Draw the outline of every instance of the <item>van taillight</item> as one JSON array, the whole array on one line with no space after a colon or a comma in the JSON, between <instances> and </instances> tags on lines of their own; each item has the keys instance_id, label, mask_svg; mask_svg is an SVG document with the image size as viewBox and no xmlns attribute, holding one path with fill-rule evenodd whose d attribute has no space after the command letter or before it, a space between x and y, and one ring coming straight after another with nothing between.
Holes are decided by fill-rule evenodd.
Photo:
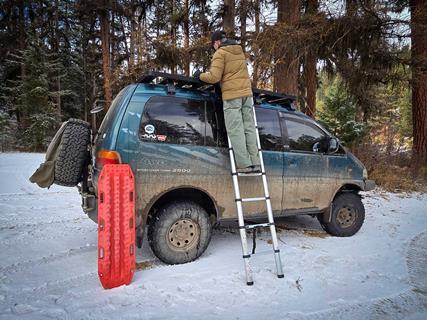
<instances>
[{"instance_id":1,"label":"van taillight","mask_svg":"<svg viewBox=\"0 0 427 320\"><path fill-rule=\"evenodd\" d=\"M121 162L120 155L118 152L109 150L100 150L96 155L96 164L98 167L102 167L106 164L120 164Z\"/></svg>"}]
</instances>

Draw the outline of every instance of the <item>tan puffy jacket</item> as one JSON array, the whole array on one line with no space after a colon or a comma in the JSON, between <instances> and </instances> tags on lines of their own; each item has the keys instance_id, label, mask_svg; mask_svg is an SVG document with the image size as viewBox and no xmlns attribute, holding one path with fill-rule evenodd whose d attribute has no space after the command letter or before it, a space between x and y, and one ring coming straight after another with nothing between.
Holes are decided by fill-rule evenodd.
<instances>
[{"instance_id":1,"label":"tan puffy jacket","mask_svg":"<svg viewBox=\"0 0 427 320\"><path fill-rule=\"evenodd\" d=\"M222 100L229 100L243 97L252 96L251 82L249 76L243 51L240 45L235 44L229 45L225 44L218 49L213 56L209 72L200 74L200 80L212 84L220 82L222 93Z\"/></svg>"}]
</instances>

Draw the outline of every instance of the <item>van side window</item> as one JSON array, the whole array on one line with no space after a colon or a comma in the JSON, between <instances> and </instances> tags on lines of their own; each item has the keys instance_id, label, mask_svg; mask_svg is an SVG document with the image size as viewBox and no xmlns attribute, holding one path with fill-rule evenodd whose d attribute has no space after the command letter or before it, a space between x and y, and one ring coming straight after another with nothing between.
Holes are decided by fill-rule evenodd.
<instances>
[{"instance_id":1,"label":"van side window","mask_svg":"<svg viewBox=\"0 0 427 320\"><path fill-rule=\"evenodd\" d=\"M150 99L146 104L141 122L139 136L143 141L156 142L163 142L175 144L182 144L205 145L205 103L201 101L175 97L163 96L157 96Z\"/></svg>"},{"instance_id":2,"label":"van side window","mask_svg":"<svg viewBox=\"0 0 427 320\"><path fill-rule=\"evenodd\" d=\"M221 104L217 103L213 103L209 101L207 104L207 113L206 136L206 146L223 147L228 147L227 133L226 132L224 118L222 103Z\"/></svg>"},{"instance_id":3,"label":"van side window","mask_svg":"<svg viewBox=\"0 0 427 320\"><path fill-rule=\"evenodd\" d=\"M301 121L297 121L289 119L286 119L286 124L290 149L293 151L321 152L324 150L316 150L320 145L322 149L326 146L323 145L326 143L327 139L326 135L321 131ZM319 142L316 146L314 145Z\"/></svg>"},{"instance_id":4,"label":"van side window","mask_svg":"<svg viewBox=\"0 0 427 320\"><path fill-rule=\"evenodd\" d=\"M261 146L263 150L278 151L282 151L284 150L281 130L279 117L278 116L278 112L275 110L256 107L256 114Z\"/></svg>"}]
</instances>

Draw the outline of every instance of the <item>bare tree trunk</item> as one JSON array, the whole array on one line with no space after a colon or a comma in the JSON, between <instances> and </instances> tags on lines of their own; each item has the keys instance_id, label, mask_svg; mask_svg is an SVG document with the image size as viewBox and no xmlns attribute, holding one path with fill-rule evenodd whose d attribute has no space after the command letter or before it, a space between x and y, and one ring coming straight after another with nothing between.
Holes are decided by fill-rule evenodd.
<instances>
[{"instance_id":1,"label":"bare tree trunk","mask_svg":"<svg viewBox=\"0 0 427 320\"><path fill-rule=\"evenodd\" d=\"M116 66L116 49L117 43L116 39L115 26L115 17L114 10L111 10L111 20L109 24L109 32L110 52L110 70L114 70Z\"/></svg>"},{"instance_id":2,"label":"bare tree trunk","mask_svg":"<svg viewBox=\"0 0 427 320\"><path fill-rule=\"evenodd\" d=\"M130 20L130 42L129 46L130 56L129 61L130 67L133 67L135 63L135 52L136 32L136 23L134 13L132 12L129 18Z\"/></svg>"},{"instance_id":3,"label":"bare tree trunk","mask_svg":"<svg viewBox=\"0 0 427 320\"><path fill-rule=\"evenodd\" d=\"M19 48L20 50L24 50L26 45L26 31L25 10L25 5L24 0L20 0L19 3ZM24 122L26 117L25 112L23 109L20 108L16 111L16 115L18 124L22 124L22 122ZM21 79L24 80L26 76L26 71L25 64L21 62L20 67Z\"/></svg>"},{"instance_id":4,"label":"bare tree trunk","mask_svg":"<svg viewBox=\"0 0 427 320\"><path fill-rule=\"evenodd\" d=\"M246 32L247 26L246 22L247 12L247 1L245 0L241 0L240 7L240 33L241 43L244 53L246 50Z\"/></svg>"},{"instance_id":5,"label":"bare tree trunk","mask_svg":"<svg viewBox=\"0 0 427 320\"><path fill-rule=\"evenodd\" d=\"M175 0L172 0L171 20L171 39L172 43L173 51L175 54L176 44L176 30L175 13L176 9L175 4ZM171 73L174 74L176 73L176 66L175 61L171 61Z\"/></svg>"},{"instance_id":6,"label":"bare tree trunk","mask_svg":"<svg viewBox=\"0 0 427 320\"><path fill-rule=\"evenodd\" d=\"M307 95L307 103L306 114L311 117L315 119L316 105L316 91L317 87L316 74L316 68L317 58L314 50L310 48L308 53L306 54L305 61L304 73L305 83ZM318 8L318 0L307 0L307 6L306 13L309 15L316 15Z\"/></svg>"},{"instance_id":7,"label":"bare tree trunk","mask_svg":"<svg viewBox=\"0 0 427 320\"><path fill-rule=\"evenodd\" d=\"M255 0L255 5L254 9L255 17L255 34L257 37L260 31L260 0ZM253 84L256 88L258 84L259 70L259 59L258 54L257 52L254 60L253 79Z\"/></svg>"},{"instance_id":8,"label":"bare tree trunk","mask_svg":"<svg viewBox=\"0 0 427 320\"><path fill-rule=\"evenodd\" d=\"M427 67L427 3L423 0L410 0L411 16L412 66L412 100L413 134L413 157L416 164L427 164Z\"/></svg>"},{"instance_id":9,"label":"bare tree trunk","mask_svg":"<svg viewBox=\"0 0 427 320\"><path fill-rule=\"evenodd\" d=\"M190 35L189 20L189 5L188 0L184 0L184 48L185 52L184 71L186 76L190 76L190 66L189 51L188 53L189 47L189 39Z\"/></svg>"},{"instance_id":10,"label":"bare tree trunk","mask_svg":"<svg viewBox=\"0 0 427 320\"><path fill-rule=\"evenodd\" d=\"M203 35L207 35L209 32L209 24L207 19L206 18L202 25L202 27ZM201 13L205 18L206 14L206 0L202 0L200 5L201 9Z\"/></svg>"},{"instance_id":11,"label":"bare tree trunk","mask_svg":"<svg viewBox=\"0 0 427 320\"><path fill-rule=\"evenodd\" d=\"M296 53L292 49L292 44L290 44L289 54L284 57L281 57L278 62L274 74L274 86L276 91L292 95L298 95L298 85L299 63L299 59ZM300 0L279 0L278 7L278 23L286 23L292 25L296 24L299 20L300 16Z\"/></svg>"},{"instance_id":12,"label":"bare tree trunk","mask_svg":"<svg viewBox=\"0 0 427 320\"><path fill-rule=\"evenodd\" d=\"M136 40L137 51L136 49L137 54L136 61L140 64L143 60L144 54L144 50L143 43L145 39L145 35L143 34L145 31L145 18L143 12L139 12L138 14L139 14L136 26L136 32L137 38L136 36L137 42ZM157 31L156 36L158 39L159 35L159 30L157 27Z\"/></svg>"},{"instance_id":13,"label":"bare tree trunk","mask_svg":"<svg viewBox=\"0 0 427 320\"><path fill-rule=\"evenodd\" d=\"M346 15L349 16L354 16L356 14L358 7L358 0L345 0L346 11Z\"/></svg>"},{"instance_id":14,"label":"bare tree trunk","mask_svg":"<svg viewBox=\"0 0 427 320\"><path fill-rule=\"evenodd\" d=\"M307 104L305 113L309 116L314 119L316 111L316 92L317 86L316 71L316 67L317 59L315 54L311 51L306 54L305 61L304 73L305 79L305 83L307 95L306 102Z\"/></svg>"},{"instance_id":15,"label":"bare tree trunk","mask_svg":"<svg viewBox=\"0 0 427 320\"><path fill-rule=\"evenodd\" d=\"M59 27L59 18L58 20L59 5L58 0L55 0L54 21L55 25L55 29L54 34L55 34L54 45L54 52L58 54L58 58L59 56L59 31L58 33ZM58 76L56 80L57 89L58 93L57 98L57 104L59 121L61 121L61 112L62 114L61 105L61 97L60 93L61 89L60 74L61 71L58 71Z\"/></svg>"},{"instance_id":16,"label":"bare tree trunk","mask_svg":"<svg viewBox=\"0 0 427 320\"><path fill-rule=\"evenodd\" d=\"M123 40L125 48L126 55L128 58L128 62L130 66L130 52L127 40L127 35L125 27L125 24L123 20L123 16L121 14L120 19L120 24L121 30L123 37L124 40Z\"/></svg>"},{"instance_id":17,"label":"bare tree trunk","mask_svg":"<svg viewBox=\"0 0 427 320\"><path fill-rule=\"evenodd\" d=\"M102 59L104 82L104 90L105 108L107 111L111 104L112 99L111 82L110 59L110 55L109 32L109 25L108 10L106 9L101 12L100 16L101 22L101 31L102 53Z\"/></svg>"},{"instance_id":18,"label":"bare tree trunk","mask_svg":"<svg viewBox=\"0 0 427 320\"><path fill-rule=\"evenodd\" d=\"M235 1L233 0L224 0L223 24L223 28L227 35L228 36L234 36L234 31L235 23L234 25L235 7Z\"/></svg>"}]
</instances>

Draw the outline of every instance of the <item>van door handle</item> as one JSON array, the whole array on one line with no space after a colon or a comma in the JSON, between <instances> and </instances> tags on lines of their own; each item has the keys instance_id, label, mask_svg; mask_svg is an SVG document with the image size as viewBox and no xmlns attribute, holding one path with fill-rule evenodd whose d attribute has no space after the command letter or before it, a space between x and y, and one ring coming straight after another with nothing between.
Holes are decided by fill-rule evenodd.
<instances>
[{"instance_id":1,"label":"van door handle","mask_svg":"<svg viewBox=\"0 0 427 320\"><path fill-rule=\"evenodd\" d=\"M294 159L290 159L289 162L289 167L296 167L296 161Z\"/></svg>"}]
</instances>

